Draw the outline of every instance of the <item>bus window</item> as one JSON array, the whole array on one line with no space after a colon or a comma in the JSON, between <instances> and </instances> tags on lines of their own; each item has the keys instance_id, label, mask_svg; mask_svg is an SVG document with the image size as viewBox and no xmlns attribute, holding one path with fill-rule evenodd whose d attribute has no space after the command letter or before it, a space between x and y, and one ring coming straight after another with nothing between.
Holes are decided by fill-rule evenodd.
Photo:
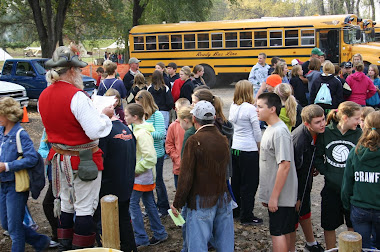
<instances>
[{"instance_id":1,"label":"bus window","mask_svg":"<svg viewBox=\"0 0 380 252\"><path fill-rule=\"evenodd\" d=\"M185 34L184 37L184 48L187 49L194 49L195 47L195 34Z\"/></svg>"},{"instance_id":2,"label":"bus window","mask_svg":"<svg viewBox=\"0 0 380 252\"><path fill-rule=\"evenodd\" d=\"M159 49L161 50L165 50L169 49L169 36L167 35L160 35L159 37L158 35Z\"/></svg>"},{"instance_id":3,"label":"bus window","mask_svg":"<svg viewBox=\"0 0 380 252\"><path fill-rule=\"evenodd\" d=\"M139 37L134 37L134 50L144 50L144 37L142 36L137 36Z\"/></svg>"},{"instance_id":4,"label":"bus window","mask_svg":"<svg viewBox=\"0 0 380 252\"><path fill-rule=\"evenodd\" d=\"M270 45L271 47L276 46L282 46L282 31L270 31Z\"/></svg>"},{"instance_id":5,"label":"bus window","mask_svg":"<svg viewBox=\"0 0 380 252\"><path fill-rule=\"evenodd\" d=\"M198 48L209 48L209 34L207 33L202 33L197 35L198 41Z\"/></svg>"},{"instance_id":6,"label":"bus window","mask_svg":"<svg viewBox=\"0 0 380 252\"><path fill-rule=\"evenodd\" d=\"M240 47L252 47L252 33L251 31L249 32L240 32Z\"/></svg>"},{"instance_id":7,"label":"bus window","mask_svg":"<svg viewBox=\"0 0 380 252\"><path fill-rule=\"evenodd\" d=\"M146 48L147 46L146 50L156 50L156 36L146 36Z\"/></svg>"},{"instance_id":8,"label":"bus window","mask_svg":"<svg viewBox=\"0 0 380 252\"><path fill-rule=\"evenodd\" d=\"M301 46L304 46L315 45L315 34L314 30L301 30Z\"/></svg>"},{"instance_id":9,"label":"bus window","mask_svg":"<svg viewBox=\"0 0 380 252\"><path fill-rule=\"evenodd\" d=\"M225 47L228 48L236 48L237 46L237 32L226 32L225 35Z\"/></svg>"},{"instance_id":10,"label":"bus window","mask_svg":"<svg viewBox=\"0 0 380 252\"><path fill-rule=\"evenodd\" d=\"M298 30L286 30L285 33L285 46L298 46Z\"/></svg>"},{"instance_id":11,"label":"bus window","mask_svg":"<svg viewBox=\"0 0 380 252\"><path fill-rule=\"evenodd\" d=\"M222 48L223 46L223 37L222 33L213 33L211 34L212 42L212 48Z\"/></svg>"},{"instance_id":12,"label":"bus window","mask_svg":"<svg viewBox=\"0 0 380 252\"><path fill-rule=\"evenodd\" d=\"M257 47L267 47L267 32L265 31L255 31L254 34L254 46Z\"/></svg>"},{"instance_id":13,"label":"bus window","mask_svg":"<svg viewBox=\"0 0 380 252\"><path fill-rule=\"evenodd\" d=\"M174 49L182 49L182 35L171 35L171 48Z\"/></svg>"}]
</instances>

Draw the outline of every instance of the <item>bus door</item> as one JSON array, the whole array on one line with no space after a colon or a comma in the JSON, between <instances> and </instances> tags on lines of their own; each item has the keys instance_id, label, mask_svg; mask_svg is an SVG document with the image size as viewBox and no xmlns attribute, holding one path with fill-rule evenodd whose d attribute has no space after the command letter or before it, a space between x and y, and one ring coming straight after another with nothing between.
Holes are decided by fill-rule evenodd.
<instances>
[{"instance_id":1,"label":"bus door","mask_svg":"<svg viewBox=\"0 0 380 252\"><path fill-rule=\"evenodd\" d=\"M335 29L322 29L317 31L319 35L319 48L324 52L326 56L326 60L330 60L333 63L339 64L340 60L340 45L339 30Z\"/></svg>"}]
</instances>

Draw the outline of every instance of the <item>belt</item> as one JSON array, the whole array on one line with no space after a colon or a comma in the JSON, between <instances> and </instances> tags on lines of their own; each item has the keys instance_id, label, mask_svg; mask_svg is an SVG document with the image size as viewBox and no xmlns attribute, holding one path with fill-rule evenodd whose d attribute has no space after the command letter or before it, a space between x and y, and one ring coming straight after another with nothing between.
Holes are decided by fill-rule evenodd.
<instances>
[{"instance_id":1,"label":"belt","mask_svg":"<svg viewBox=\"0 0 380 252\"><path fill-rule=\"evenodd\" d=\"M75 156L79 156L79 151L63 150L58 148L54 146L52 146L52 149L57 153L62 155ZM99 150L99 147L95 147L91 149L93 154Z\"/></svg>"}]
</instances>

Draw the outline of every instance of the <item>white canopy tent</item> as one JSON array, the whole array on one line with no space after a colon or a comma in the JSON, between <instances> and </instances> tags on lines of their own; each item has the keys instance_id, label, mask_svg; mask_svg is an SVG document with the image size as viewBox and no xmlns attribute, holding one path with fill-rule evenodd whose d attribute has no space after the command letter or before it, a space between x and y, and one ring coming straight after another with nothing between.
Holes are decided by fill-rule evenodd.
<instances>
[{"instance_id":1,"label":"white canopy tent","mask_svg":"<svg viewBox=\"0 0 380 252\"><path fill-rule=\"evenodd\" d=\"M37 56L41 51L41 47L27 47L23 50L26 51L26 56Z\"/></svg>"},{"instance_id":2,"label":"white canopy tent","mask_svg":"<svg viewBox=\"0 0 380 252\"><path fill-rule=\"evenodd\" d=\"M8 59L12 59L13 57L11 56L1 48L0 49L0 61L4 61Z\"/></svg>"},{"instance_id":3,"label":"white canopy tent","mask_svg":"<svg viewBox=\"0 0 380 252\"><path fill-rule=\"evenodd\" d=\"M123 42L117 42L117 41L113 43L107 47L101 48L99 48L103 50L112 49L118 49L116 48L124 49L125 47L125 43Z\"/></svg>"}]
</instances>

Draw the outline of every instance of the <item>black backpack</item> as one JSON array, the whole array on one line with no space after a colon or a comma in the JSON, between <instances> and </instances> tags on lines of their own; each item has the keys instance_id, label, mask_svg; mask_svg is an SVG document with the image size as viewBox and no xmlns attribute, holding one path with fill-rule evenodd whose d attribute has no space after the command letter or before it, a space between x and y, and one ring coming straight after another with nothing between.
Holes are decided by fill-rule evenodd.
<instances>
[{"instance_id":1,"label":"black backpack","mask_svg":"<svg viewBox=\"0 0 380 252\"><path fill-rule=\"evenodd\" d=\"M28 169L27 170L29 177L29 189L31 193L33 199L37 199L39 196L41 191L45 186L45 169L44 160L41 155L37 152L36 151L38 159L36 165ZM20 134L23 129L22 128L17 132L16 136L16 140L18 155L22 157L23 153L20 137Z\"/></svg>"}]
</instances>

